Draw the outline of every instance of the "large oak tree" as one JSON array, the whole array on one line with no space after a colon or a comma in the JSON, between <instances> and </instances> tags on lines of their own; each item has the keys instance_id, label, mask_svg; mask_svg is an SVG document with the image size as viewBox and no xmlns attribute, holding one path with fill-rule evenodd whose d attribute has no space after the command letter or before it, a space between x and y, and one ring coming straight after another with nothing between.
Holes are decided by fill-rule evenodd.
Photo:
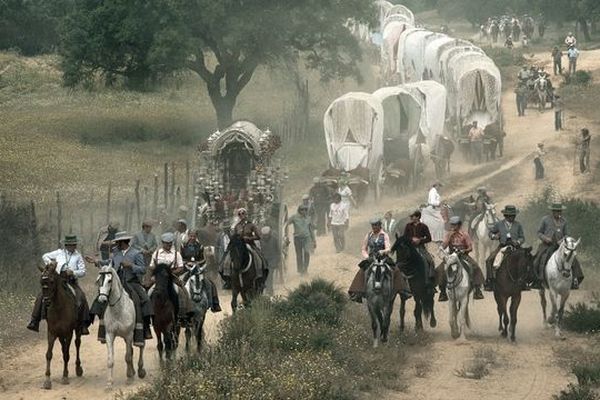
<instances>
[{"instance_id":1,"label":"large oak tree","mask_svg":"<svg viewBox=\"0 0 600 400\"><path fill-rule=\"evenodd\" d=\"M160 78L165 73L182 69L194 71L204 82L215 109L219 128L230 124L237 97L250 81L257 68L262 65L278 65L303 60L309 68L319 70L323 79L340 78L359 75L357 64L361 56L361 47L345 26L348 18L364 23L374 21L375 11L371 1L361 0L79 0L76 9L64 25L63 46L65 81L68 85L76 85L101 73L108 77L123 76L135 84Z\"/></svg>"}]
</instances>

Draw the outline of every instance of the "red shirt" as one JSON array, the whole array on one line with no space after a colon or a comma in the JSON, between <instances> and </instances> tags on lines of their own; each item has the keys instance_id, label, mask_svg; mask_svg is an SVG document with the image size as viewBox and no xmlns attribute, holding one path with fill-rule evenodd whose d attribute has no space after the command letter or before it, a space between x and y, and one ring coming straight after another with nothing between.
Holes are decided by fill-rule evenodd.
<instances>
[{"instance_id":1,"label":"red shirt","mask_svg":"<svg viewBox=\"0 0 600 400\"><path fill-rule=\"evenodd\" d=\"M447 232L443 241L442 245L444 249L450 246L453 248L459 249L468 252L472 251L473 248L472 241L468 233L461 230L457 231L453 231Z\"/></svg>"}]
</instances>

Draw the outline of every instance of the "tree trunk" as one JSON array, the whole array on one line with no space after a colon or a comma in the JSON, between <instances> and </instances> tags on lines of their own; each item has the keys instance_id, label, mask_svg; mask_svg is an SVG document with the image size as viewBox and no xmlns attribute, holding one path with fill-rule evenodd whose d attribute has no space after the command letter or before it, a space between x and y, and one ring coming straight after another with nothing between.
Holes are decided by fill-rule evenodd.
<instances>
[{"instance_id":1,"label":"tree trunk","mask_svg":"<svg viewBox=\"0 0 600 400\"><path fill-rule=\"evenodd\" d=\"M209 95L216 112L218 129L222 130L230 126L233 121L233 111L238 96L233 96L229 94L222 96L220 90L216 92L209 88Z\"/></svg>"},{"instance_id":2,"label":"tree trunk","mask_svg":"<svg viewBox=\"0 0 600 400\"><path fill-rule=\"evenodd\" d=\"M587 41L591 41L591 38L589 30L587 21L586 21L585 17L579 17L578 20L577 20L581 28L582 32L584 36L584 40Z\"/></svg>"}]
</instances>

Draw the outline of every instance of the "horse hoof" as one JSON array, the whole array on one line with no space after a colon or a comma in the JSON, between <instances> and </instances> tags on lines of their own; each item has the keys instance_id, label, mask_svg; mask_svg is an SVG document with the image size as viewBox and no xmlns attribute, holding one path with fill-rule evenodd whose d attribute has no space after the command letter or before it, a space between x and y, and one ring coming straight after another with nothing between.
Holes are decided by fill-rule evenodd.
<instances>
[{"instance_id":1,"label":"horse hoof","mask_svg":"<svg viewBox=\"0 0 600 400\"><path fill-rule=\"evenodd\" d=\"M145 369L141 368L138 371L138 376L140 379L144 379L146 377L146 373Z\"/></svg>"},{"instance_id":2,"label":"horse hoof","mask_svg":"<svg viewBox=\"0 0 600 400\"><path fill-rule=\"evenodd\" d=\"M430 327L432 328L436 328L437 326L437 321L435 319L431 319L430 322Z\"/></svg>"},{"instance_id":3,"label":"horse hoof","mask_svg":"<svg viewBox=\"0 0 600 400\"><path fill-rule=\"evenodd\" d=\"M105 387L105 392L111 392L113 390L113 386L111 382L109 385L108 383Z\"/></svg>"},{"instance_id":4,"label":"horse hoof","mask_svg":"<svg viewBox=\"0 0 600 400\"><path fill-rule=\"evenodd\" d=\"M61 381L61 382L63 385L67 385L71 382L69 382L69 378L67 377L63 377Z\"/></svg>"},{"instance_id":5,"label":"horse hoof","mask_svg":"<svg viewBox=\"0 0 600 400\"><path fill-rule=\"evenodd\" d=\"M516 342L516 337L512 336L510 339L511 343L515 344Z\"/></svg>"},{"instance_id":6,"label":"horse hoof","mask_svg":"<svg viewBox=\"0 0 600 400\"><path fill-rule=\"evenodd\" d=\"M77 377L81 377L83 375L83 371L84 372L82 367L81 366L77 366L76 369L76 375Z\"/></svg>"},{"instance_id":7,"label":"horse hoof","mask_svg":"<svg viewBox=\"0 0 600 400\"><path fill-rule=\"evenodd\" d=\"M503 338L507 338L508 335L507 332L502 331L501 334L501 335Z\"/></svg>"},{"instance_id":8,"label":"horse hoof","mask_svg":"<svg viewBox=\"0 0 600 400\"><path fill-rule=\"evenodd\" d=\"M43 389L48 390L52 389L52 382L49 380L47 380L47 382L46 380L42 386Z\"/></svg>"}]
</instances>

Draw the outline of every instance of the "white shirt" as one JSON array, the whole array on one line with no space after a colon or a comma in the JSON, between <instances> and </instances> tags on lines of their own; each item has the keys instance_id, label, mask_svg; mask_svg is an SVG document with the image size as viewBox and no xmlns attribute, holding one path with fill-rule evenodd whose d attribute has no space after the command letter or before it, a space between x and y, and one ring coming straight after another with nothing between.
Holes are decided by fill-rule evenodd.
<instances>
[{"instance_id":1,"label":"white shirt","mask_svg":"<svg viewBox=\"0 0 600 400\"><path fill-rule=\"evenodd\" d=\"M329 216L331 220L331 225L344 225L349 218L347 206L341 202L339 203L332 203L330 206Z\"/></svg>"},{"instance_id":2,"label":"white shirt","mask_svg":"<svg viewBox=\"0 0 600 400\"><path fill-rule=\"evenodd\" d=\"M164 250L163 248L159 248L153 253L150 265L151 267L155 267L157 264L171 264L171 269L182 268L183 266L183 261L181 255L176 252L173 248L169 251Z\"/></svg>"},{"instance_id":3,"label":"white shirt","mask_svg":"<svg viewBox=\"0 0 600 400\"><path fill-rule=\"evenodd\" d=\"M387 219L383 219L383 229L386 233L391 234L392 234L396 224L396 220L392 218L388 221Z\"/></svg>"},{"instance_id":4,"label":"white shirt","mask_svg":"<svg viewBox=\"0 0 600 400\"><path fill-rule=\"evenodd\" d=\"M81 278L85 276L86 272L86 268L84 260L80 253L76 249L73 253L69 253L66 249L60 249L47 253L42 256L43 261L46 265L55 260L57 264L56 270L57 274L64 270L71 270L76 278Z\"/></svg>"},{"instance_id":5,"label":"white shirt","mask_svg":"<svg viewBox=\"0 0 600 400\"><path fill-rule=\"evenodd\" d=\"M439 207L441 203L441 197L436 188L432 187L429 192L428 197L428 205L434 206L435 207Z\"/></svg>"},{"instance_id":6,"label":"white shirt","mask_svg":"<svg viewBox=\"0 0 600 400\"><path fill-rule=\"evenodd\" d=\"M349 186L339 187L338 192L342 199L342 204L346 205L346 206L349 210L351 203L352 191Z\"/></svg>"}]
</instances>

